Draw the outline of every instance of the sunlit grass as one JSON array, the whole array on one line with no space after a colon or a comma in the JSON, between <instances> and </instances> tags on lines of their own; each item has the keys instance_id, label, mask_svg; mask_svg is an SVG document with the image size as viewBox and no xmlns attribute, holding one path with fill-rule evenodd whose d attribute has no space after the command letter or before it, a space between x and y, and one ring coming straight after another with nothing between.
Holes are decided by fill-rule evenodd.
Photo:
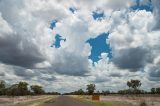
<instances>
[{"instance_id":1,"label":"sunlit grass","mask_svg":"<svg viewBox=\"0 0 160 106\"><path fill-rule=\"evenodd\" d=\"M123 102L111 101L94 101L89 98L90 97L84 96L72 96L75 98L83 102L93 104L97 106L132 106L131 104L121 103Z\"/></svg>"},{"instance_id":2,"label":"sunlit grass","mask_svg":"<svg viewBox=\"0 0 160 106\"><path fill-rule=\"evenodd\" d=\"M83 100L86 102L94 104L97 106L115 106L111 103L101 101L97 101L87 100Z\"/></svg>"}]
</instances>

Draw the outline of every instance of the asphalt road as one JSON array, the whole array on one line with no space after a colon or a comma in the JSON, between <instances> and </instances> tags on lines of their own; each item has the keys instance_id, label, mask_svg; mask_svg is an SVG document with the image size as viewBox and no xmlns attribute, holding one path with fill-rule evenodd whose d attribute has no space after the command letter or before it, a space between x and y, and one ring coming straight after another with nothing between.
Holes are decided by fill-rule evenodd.
<instances>
[{"instance_id":1,"label":"asphalt road","mask_svg":"<svg viewBox=\"0 0 160 106\"><path fill-rule=\"evenodd\" d=\"M93 105L88 103L84 103L77 100L73 98L66 96L61 96L54 101L55 102L50 103L46 103L45 106L95 106Z\"/></svg>"}]
</instances>

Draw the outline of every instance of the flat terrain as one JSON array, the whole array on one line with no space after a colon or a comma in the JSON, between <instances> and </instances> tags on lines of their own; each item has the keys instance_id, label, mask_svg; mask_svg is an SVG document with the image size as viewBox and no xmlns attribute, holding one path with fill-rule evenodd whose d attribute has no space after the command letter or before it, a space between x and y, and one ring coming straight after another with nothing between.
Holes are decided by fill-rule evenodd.
<instances>
[{"instance_id":1,"label":"flat terrain","mask_svg":"<svg viewBox=\"0 0 160 106\"><path fill-rule=\"evenodd\" d=\"M71 96L85 102L87 102L95 104L97 106L141 106L139 105L143 102L147 104L147 106L160 106L160 95L114 95L100 96L100 101L93 101L91 100L91 96L86 96L83 95L79 96Z\"/></svg>"},{"instance_id":2,"label":"flat terrain","mask_svg":"<svg viewBox=\"0 0 160 106\"><path fill-rule=\"evenodd\" d=\"M54 97L52 96L54 95L42 95L38 96L17 96L13 97L9 96L0 96L0 106L21 106L25 105L26 106L30 106L30 104L35 104L32 106L36 106L36 104L41 102L46 101Z\"/></svg>"},{"instance_id":3,"label":"flat terrain","mask_svg":"<svg viewBox=\"0 0 160 106\"><path fill-rule=\"evenodd\" d=\"M93 101L91 100L91 96L84 95L74 96L76 95L64 96L47 95L35 96L18 96L14 97L4 96L0 96L0 106L140 106L141 103L144 102L148 105L146 106L160 106L160 95L140 95L119 95L118 94L114 95L100 96L100 101Z\"/></svg>"},{"instance_id":4,"label":"flat terrain","mask_svg":"<svg viewBox=\"0 0 160 106\"><path fill-rule=\"evenodd\" d=\"M90 103L87 103L81 102L73 98L66 96L61 96L58 98L53 102L46 103L45 106L93 106L95 105L91 105Z\"/></svg>"},{"instance_id":5,"label":"flat terrain","mask_svg":"<svg viewBox=\"0 0 160 106\"><path fill-rule=\"evenodd\" d=\"M160 95L137 95L139 96L134 95L130 96L132 95L117 95L113 96L103 96L101 97L101 101L110 102L114 102L125 103L127 103L123 105L126 106L131 106L126 104L131 104L133 106L138 106L143 102L144 102L148 105L146 106L160 106Z\"/></svg>"}]
</instances>

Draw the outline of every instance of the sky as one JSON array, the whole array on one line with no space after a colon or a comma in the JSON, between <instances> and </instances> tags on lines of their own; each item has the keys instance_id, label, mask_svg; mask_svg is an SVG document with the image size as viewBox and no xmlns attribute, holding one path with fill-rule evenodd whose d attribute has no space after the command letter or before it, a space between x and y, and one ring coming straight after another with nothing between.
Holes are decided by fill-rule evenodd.
<instances>
[{"instance_id":1,"label":"sky","mask_svg":"<svg viewBox=\"0 0 160 106\"><path fill-rule=\"evenodd\" d=\"M123 89L127 89L126 81L133 79L139 79L142 83L141 89L148 90L151 88L160 86L160 28L160 0L0 0L0 79L5 80L8 85L21 81L25 81L31 84L35 84L42 85L46 91L70 92L81 88L85 91L86 85L92 83L96 84L97 90L106 90L117 91Z\"/></svg>"}]
</instances>

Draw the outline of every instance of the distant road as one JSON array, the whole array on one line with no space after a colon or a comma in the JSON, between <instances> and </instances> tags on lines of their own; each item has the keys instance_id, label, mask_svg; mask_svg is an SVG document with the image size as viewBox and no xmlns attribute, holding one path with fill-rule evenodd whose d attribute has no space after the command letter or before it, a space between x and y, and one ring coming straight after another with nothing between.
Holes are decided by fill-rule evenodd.
<instances>
[{"instance_id":1,"label":"distant road","mask_svg":"<svg viewBox=\"0 0 160 106\"><path fill-rule=\"evenodd\" d=\"M60 97L56 99L53 103L46 103L45 106L96 106L88 103L84 103L77 100L73 98L66 96L60 96Z\"/></svg>"}]
</instances>

